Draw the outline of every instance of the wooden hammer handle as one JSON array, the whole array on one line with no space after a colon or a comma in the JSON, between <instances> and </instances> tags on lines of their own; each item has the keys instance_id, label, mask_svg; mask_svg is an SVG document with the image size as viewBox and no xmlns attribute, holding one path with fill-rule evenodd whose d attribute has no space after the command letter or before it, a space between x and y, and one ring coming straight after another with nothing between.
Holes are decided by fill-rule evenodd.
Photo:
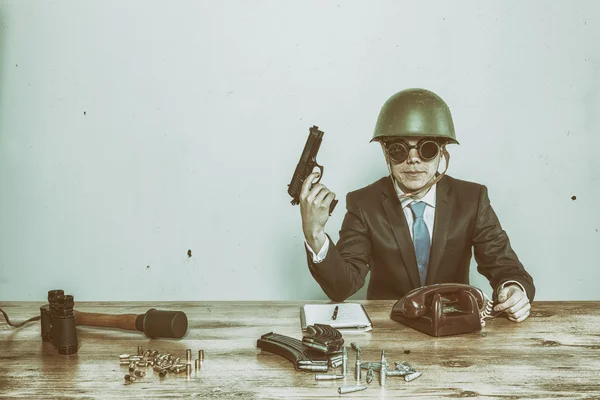
<instances>
[{"instance_id":1,"label":"wooden hammer handle","mask_svg":"<svg viewBox=\"0 0 600 400\"><path fill-rule=\"evenodd\" d=\"M85 313L74 310L73 312L75 317L76 325L81 325L103 327L117 328L127 330L132 330L137 331L136 324L137 314L122 314L118 315L95 313Z\"/></svg>"}]
</instances>

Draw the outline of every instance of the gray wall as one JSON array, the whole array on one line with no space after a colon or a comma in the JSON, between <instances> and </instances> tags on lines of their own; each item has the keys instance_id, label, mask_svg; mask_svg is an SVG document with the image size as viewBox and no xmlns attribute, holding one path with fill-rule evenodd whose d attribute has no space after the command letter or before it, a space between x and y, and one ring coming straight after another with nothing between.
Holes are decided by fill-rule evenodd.
<instances>
[{"instance_id":1,"label":"gray wall","mask_svg":"<svg viewBox=\"0 0 600 400\"><path fill-rule=\"evenodd\" d=\"M391 94L408 87L425 87L441 95L452 108L460 146L451 146L450 176L486 184L494 207L519 257L534 277L540 300L599 299L600 219L595 205L599 194L600 64L600 4L596 1L371 1L48 1L0 0L0 300L43 300L48 289L63 288L77 300L251 300L326 299L306 268L299 208L291 205L286 190L311 125L317 124L326 134L318 159L325 167L324 181L341 199L327 227L335 240L345 211L345 194L387 174L380 147L369 143L380 107ZM473 283L490 290L473 266ZM365 298L363 289L353 299Z\"/></svg>"}]
</instances>

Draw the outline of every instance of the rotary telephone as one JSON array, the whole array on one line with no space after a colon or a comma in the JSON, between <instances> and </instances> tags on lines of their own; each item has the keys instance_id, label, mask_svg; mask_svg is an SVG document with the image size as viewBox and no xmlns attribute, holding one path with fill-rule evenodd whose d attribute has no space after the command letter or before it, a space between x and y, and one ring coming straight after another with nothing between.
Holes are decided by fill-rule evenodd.
<instances>
[{"instance_id":1,"label":"rotary telephone","mask_svg":"<svg viewBox=\"0 0 600 400\"><path fill-rule=\"evenodd\" d=\"M394 304L391 314L391 319L432 336L445 336L480 331L485 324L485 319L493 317L492 312L493 302L479 288L465 284L443 283L420 287L412 290Z\"/></svg>"}]
</instances>

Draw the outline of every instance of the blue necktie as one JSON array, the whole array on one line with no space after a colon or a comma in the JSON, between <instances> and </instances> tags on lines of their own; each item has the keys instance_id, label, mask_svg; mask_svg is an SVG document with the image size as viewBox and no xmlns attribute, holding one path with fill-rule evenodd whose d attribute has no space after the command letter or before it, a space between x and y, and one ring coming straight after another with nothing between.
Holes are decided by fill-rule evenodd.
<instances>
[{"instance_id":1,"label":"blue necktie","mask_svg":"<svg viewBox=\"0 0 600 400\"><path fill-rule=\"evenodd\" d=\"M413 227L413 239L417 263L420 276L421 285L424 286L426 278L430 249L430 238L428 229L423 217L426 203L418 201L410 204L410 207L413 213L414 218Z\"/></svg>"}]
</instances>

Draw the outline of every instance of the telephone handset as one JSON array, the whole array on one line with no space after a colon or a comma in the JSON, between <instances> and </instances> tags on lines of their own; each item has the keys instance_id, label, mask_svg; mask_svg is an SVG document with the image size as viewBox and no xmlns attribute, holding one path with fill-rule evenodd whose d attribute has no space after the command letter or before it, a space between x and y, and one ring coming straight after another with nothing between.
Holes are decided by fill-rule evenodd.
<instances>
[{"instance_id":1,"label":"telephone handset","mask_svg":"<svg viewBox=\"0 0 600 400\"><path fill-rule=\"evenodd\" d=\"M412 290L394 304L391 314L391 319L401 323L432 336L444 336L479 331L485 324L485 319L492 317L493 302L479 288L465 284L443 283L420 287Z\"/></svg>"}]
</instances>

